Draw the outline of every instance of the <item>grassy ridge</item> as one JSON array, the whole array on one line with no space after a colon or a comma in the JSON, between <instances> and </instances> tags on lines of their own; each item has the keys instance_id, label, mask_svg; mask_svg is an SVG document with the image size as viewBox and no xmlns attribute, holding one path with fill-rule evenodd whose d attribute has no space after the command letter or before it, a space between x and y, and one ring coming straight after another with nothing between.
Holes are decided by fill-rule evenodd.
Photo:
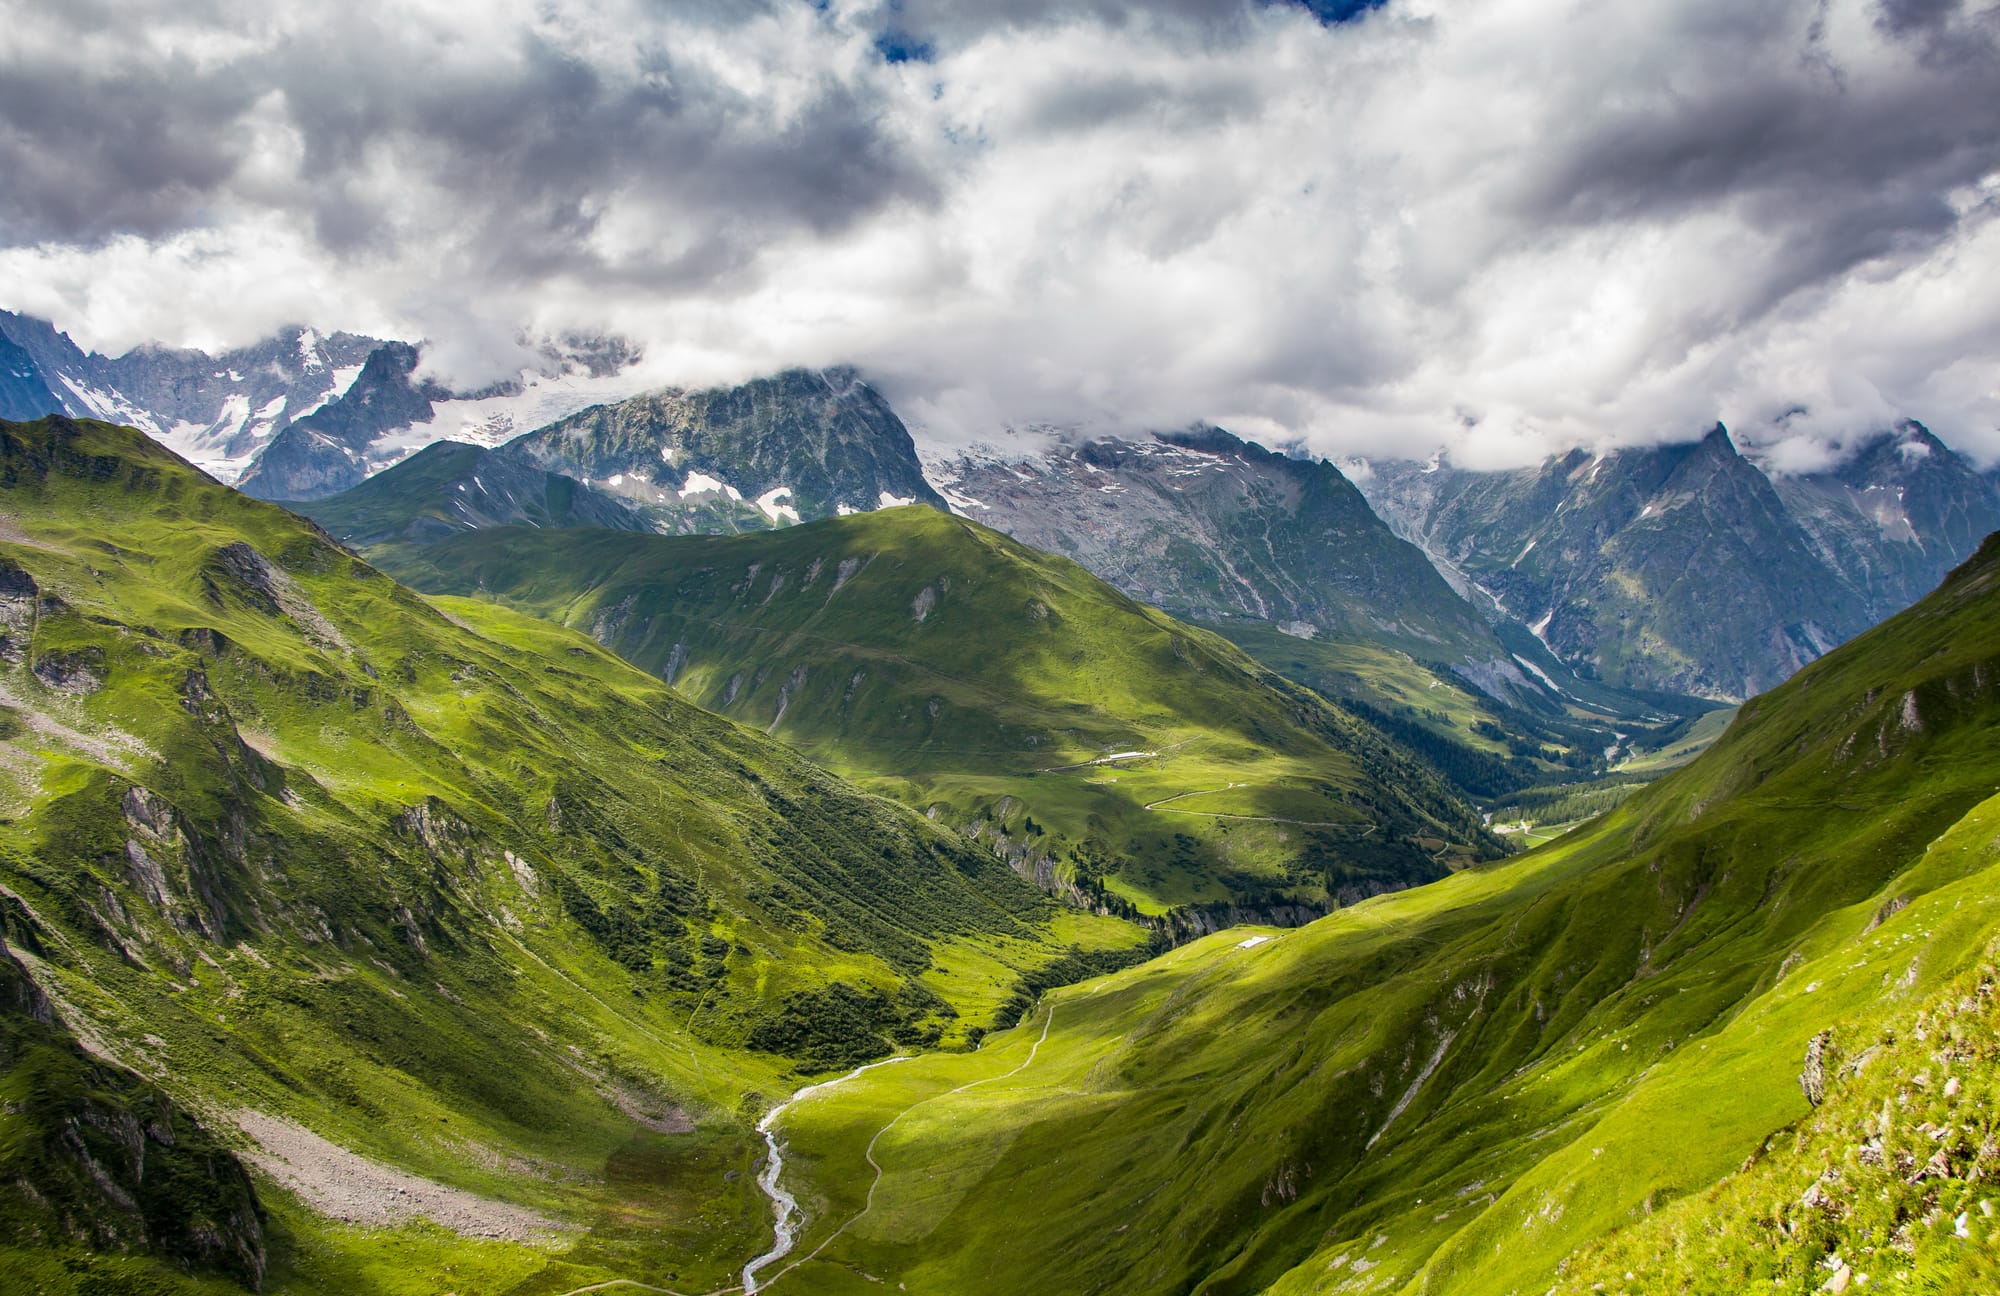
<instances>
[{"instance_id":1,"label":"grassy ridge","mask_svg":"<svg viewBox=\"0 0 2000 1296\"><path fill-rule=\"evenodd\" d=\"M545 527L586 526L633 530L649 529L644 519L631 509L569 477L546 471L516 448L493 449L442 440L426 447L396 466L328 499L288 505L318 521L328 532L350 546L418 542L472 527L517 524Z\"/></svg>"},{"instance_id":2,"label":"grassy ridge","mask_svg":"<svg viewBox=\"0 0 2000 1296\"><path fill-rule=\"evenodd\" d=\"M864 1272L924 1290L1272 1293L1344 1291L1546 1292L1575 1250L1715 1182L1809 1109L1798 1082L1808 1040L1831 1028L1838 1040L1921 1005L1975 960L2000 925L2000 804L1991 779L2000 758L2000 547L1991 544L1936 595L1749 704L1712 750L1591 826L1530 855L1364 904L1259 945L1227 932L1127 973L1052 993L1025 1024L977 1055L929 1059L878 1072L799 1109L789 1129L818 1212L793 1289L842 1293ZM884 1172L870 1199L866 1144L882 1130L873 1152ZM1033 1065L1013 1069L1046 1028Z\"/></svg>"},{"instance_id":3,"label":"grassy ridge","mask_svg":"<svg viewBox=\"0 0 2000 1296\"><path fill-rule=\"evenodd\" d=\"M827 766L974 834L1042 882L1118 899L1154 915L1177 906L1321 904L1433 878L1498 849L1443 779L1373 728L1259 666L1223 640L1128 599L1071 562L1035 551L965 519L919 507L891 509L745 537L671 537L502 527L384 553L384 562L423 589L481 595L584 630L704 706L787 739ZM1093 766L1112 753L1145 755Z\"/></svg>"},{"instance_id":4,"label":"grassy ridge","mask_svg":"<svg viewBox=\"0 0 2000 1296\"><path fill-rule=\"evenodd\" d=\"M119 1065L198 1105L229 1138L227 1112L248 1108L290 1118L343 1146L444 1183L541 1211L563 1229L556 1244L477 1241L414 1225L379 1236L333 1227L274 1192L273 1286L360 1291L496 1290L536 1273L549 1291L640 1268L715 1286L768 1237L768 1212L748 1173L760 1148L749 1123L798 1068L973 1036L1006 1007L1020 979L1081 949L1129 948L1141 934L1122 923L1059 911L988 854L822 772L780 745L697 709L579 635L481 603L431 604L355 559L298 518L218 486L132 430L57 418L0 429L0 879L13 947L43 951L30 966L60 1015ZM795 1004L841 992L866 1001L870 1011L801 1035L780 1030Z\"/></svg>"}]
</instances>

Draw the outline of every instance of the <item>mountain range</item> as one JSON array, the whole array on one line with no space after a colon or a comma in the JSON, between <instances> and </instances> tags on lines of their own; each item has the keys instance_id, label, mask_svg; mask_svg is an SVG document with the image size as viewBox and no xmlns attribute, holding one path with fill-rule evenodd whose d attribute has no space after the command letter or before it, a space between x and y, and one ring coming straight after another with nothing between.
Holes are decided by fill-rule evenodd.
<instances>
[{"instance_id":1,"label":"mountain range","mask_svg":"<svg viewBox=\"0 0 2000 1296\"><path fill-rule=\"evenodd\" d=\"M1738 702L1921 596L2000 519L1995 483L1919 425L1906 423L1851 448L1841 463L1812 473L1778 473L1741 454L1723 430L1688 444L1557 456L1535 468L1493 473L1391 460L1355 464L1355 483L1326 461L1273 453L1213 427L1140 435L1022 434L996 449L920 445L883 396L851 369L792 370L732 387L634 393L636 351L612 338L545 344L539 368L477 392L453 392L425 375L418 347L298 328L225 356L145 347L115 358L84 353L44 321L0 313L0 399L17 416L54 410L130 421L259 497L303 501L341 493L445 437L514 453L488 471L459 463L472 492L491 475L526 490L518 456L618 503L655 531L685 534L756 530L912 502L961 512L1035 547L1071 557L1128 595L1225 634L1275 670L1426 730L1434 741L1475 747L1492 708L1585 724L1573 748L1643 741L1707 701ZM1444 723L1410 702L1412 687L1453 693ZM620 515L590 497L579 520L593 526ZM459 519L514 516L453 502Z\"/></svg>"},{"instance_id":2,"label":"mountain range","mask_svg":"<svg viewBox=\"0 0 2000 1296\"><path fill-rule=\"evenodd\" d=\"M439 447L328 507L380 527L373 553L440 592L422 596L290 512L221 486L136 430L58 416L0 429L0 1194L0 1273L33 1291L560 1292L630 1282L669 1289L1208 1292L1979 1289L2000 1239L1980 1204L1999 1076L1992 841L2000 830L2000 539L1948 574L1939 590L1748 701L1707 750L1568 836L1513 858L1478 850L1477 819L1393 737L1061 559L939 510L906 506L729 537L551 524L580 507L532 460L467 518L416 509L496 450ZM1180 927L1142 921L1189 879L1177 841L1279 871L1294 803L1357 828L1302 858L1353 867L1455 812L1470 850L1302 926ZM1013 867L1041 837L1064 839L1067 904ZM1131 827L1193 803L1189 830Z\"/></svg>"},{"instance_id":3,"label":"mountain range","mask_svg":"<svg viewBox=\"0 0 2000 1296\"><path fill-rule=\"evenodd\" d=\"M1513 651L1433 571L1420 552L1388 531L1335 468L1271 454L1216 429L1139 443L1095 443L1077 452L1128 474L1143 495L1123 500L1054 467L1040 492L988 492L1011 503L1001 510L972 503L952 485L969 467L922 463L914 438L884 399L850 370L794 370L732 388L654 393L587 410L487 450L423 451L338 495L323 490L362 475L385 434L372 413L428 403L408 355L324 411L285 433L242 485L254 494L317 496L296 502L349 542L380 545L397 529L411 543L504 520L539 525L598 525L680 534L756 531L910 503L965 512L1037 545L1056 533L1101 534L1104 540L1073 554L1128 595L1156 602L1220 630L1279 670L1320 688L1330 680L1376 710L1407 710L1431 742L1457 748L1491 742L1473 733L1484 706L1524 706L1561 718L1571 697L1585 696L1599 709L1563 742L1573 753L1616 745L1611 720L1633 735L1675 720L1685 709L1576 680L1536 643ZM1158 452L1209 468L1204 485L1142 469ZM320 427L363 398L355 436L325 436ZM1408 707L1411 692L1441 689L1455 699L1446 712ZM1322 636L1303 674L1291 666L1309 636ZM561 507L519 512L520 498L549 499L560 492ZM1185 597L1167 598L1161 582L1171 582Z\"/></svg>"},{"instance_id":4,"label":"mountain range","mask_svg":"<svg viewBox=\"0 0 2000 1296\"><path fill-rule=\"evenodd\" d=\"M84 351L46 321L0 310L0 353L23 394L13 404L11 417L31 418L48 413L109 419L137 426L226 479L240 475L283 428L346 392L379 342L346 332L325 335L301 326L290 327L259 344L212 355L196 350L146 346L113 357Z\"/></svg>"},{"instance_id":5,"label":"mountain range","mask_svg":"<svg viewBox=\"0 0 2000 1296\"><path fill-rule=\"evenodd\" d=\"M1372 504L1391 526L1418 545L1491 615L1522 623L1573 671L1614 684L1735 701L1774 686L1826 651L1916 600L2000 524L2000 496L1992 481L1918 424L1874 436L1834 468L1807 474L1771 474L1741 454L1720 425L1698 442L1594 454L1575 450L1532 468L1503 472L1461 471L1445 461L1376 463L1362 476Z\"/></svg>"},{"instance_id":6,"label":"mountain range","mask_svg":"<svg viewBox=\"0 0 2000 1296\"><path fill-rule=\"evenodd\" d=\"M378 343L343 391L293 415L289 390L234 491L142 431L60 414L0 427L0 1184L0 1271L44 1290L571 1291L613 1282L712 1289L1184 1292L1667 1290L1973 1281L1992 1232L1977 1204L2000 1056L1978 1042L1991 995L2000 541L1955 566L1996 513L1990 483L1921 427L1901 426L1820 473L1782 475L1742 456L1722 429L1688 445L1564 457L1512 474L1381 463L1347 474L1212 430L1044 440L1029 453L929 452L855 372L794 370L738 387L626 397L489 444L403 445L464 397L426 380L418 348ZM1616 808L1535 851L1509 858L1471 802L1545 778ZM51 338L9 336L0 391L17 411L54 398ZM1700 702L1752 694L1721 734ZM280 508L245 492L322 495Z\"/></svg>"},{"instance_id":7,"label":"mountain range","mask_svg":"<svg viewBox=\"0 0 2000 1296\"><path fill-rule=\"evenodd\" d=\"M405 343L293 325L256 344L217 353L147 344L115 356L85 351L44 319L0 310L0 401L9 417L33 418L46 413L113 420L143 429L225 483L256 477L266 493L309 495L343 489L427 443L450 436L492 444L597 402L624 397L644 385L630 376L641 355L620 338L570 336L542 342L517 376L470 391L448 390L434 380L415 377L419 349ZM313 431L289 436L294 424L309 420ZM345 408L326 418L329 405Z\"/></svg>"}]
</instances>

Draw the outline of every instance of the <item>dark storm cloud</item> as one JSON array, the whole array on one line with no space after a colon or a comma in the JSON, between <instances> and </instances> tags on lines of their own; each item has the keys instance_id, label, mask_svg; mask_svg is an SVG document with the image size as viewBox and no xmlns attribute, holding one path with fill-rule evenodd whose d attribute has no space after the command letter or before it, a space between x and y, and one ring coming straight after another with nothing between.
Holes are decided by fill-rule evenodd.
<instances>
[{"instance_id":1,"label":"dark storm cloud","mask_svg":"<svg viewBox=\"0 0 2000 1296\"><path fill-rule=\"evenodd\" d=\"M0 240L13 244L54 239L94 241L118 232L165 233L196 221L207 198L231 179L246 148L235 127L255 96L243 86L194 76L187 66L170 61L156 66L126 69L107 76L92 69L37 63L8 66L0 77L0 230Z\"/></svg>"},{"instance_id":2,"label":"dark storm cloud","mask_svg":"<svg viewBox=\"0 0 2000 1296\"><path fill-rule=\"evenodd\" d=\"M1749 318L1779 305L1805 285L1836 279L1863 264L1950 237L1960 222L1948 196L1992 172L2000 129L2000 51L1972 40L1960 43L1957 57L1930 74L1874 91L1859 89L1808 57L1813 50L1776 39L1736 45L1735 57L1666 85L1620 87L1616 110L1578 113L1574 124L1525 175L1512 203L1524 226L1606 227L1677 220L1725 208L1751 228L1769 235L1778 250L1757 264L1744 267L1736 318ZM1770 71L1761 78L1744 74L1760 63Z\"/></svg>"},{"instance_id":3,"label":"dark storm cloud","mask_svg":"<svg viewBox=\"0 0 2000 1296\"><path fill-rule=\"evenodd\" d=\"M494 57L466 61L448 45L406 39L399 11L356 9L350 21L206 61L130 45L117 68L97 68L92 41L113 18L101 11L75 10L50 49L79 48L77 60L12 66L0 81L0 157L10 181L0 192L6 241L100 240L123 232L151 236L202 223L210 203L235 196L240 174L264 142L251 127L261 104L269 105L303 150L286 202L308 213L328 250L345 255L392 243L410 232L393 199L394 171L452 196L486 262L588 273L595 268L587 242L606 194L638 195L717 235L755 241L782 227L834 233L888 204L934 199L934 184L885 131L883 104L831 75L799 88L799 101L782 115L678 49L690 18L725 31L759 11L745 6L726 21L718 7L675 14L683 26L654 33L634 65L614 77L542 30L522 30Z\"/></svg>"},{"instance_id":4,"label":"dark storm cloud","mask_svg":"<svg viewBox=\"0 0 2000 1296\"><path fill-rule=\"evenodd\" d=\"M2000 136L2000 50L1987 41L1965 40L1949 73L1908 79L1874 92L1854 88L1833 68L1814 61L1812 45L1787 42L1781 32L1754 44L1738 44L1728 58L1652 86L1626 83L1603 96L1617 106L1579 113L1568 137L1551 141L1550 162L1523 196L1523 213L1586 222L1627 218L1664 208L1674 212L1725 200L1752 202L1766 218L1806 217L1830 203L1876 202L1881 188L1932 196L1979 179L1994 162L1993 141ZM1893 221L1904 212L1929 225L1931 204L1893 197L1876 208Z\"/></svg>"},{"instance_id":5,"label":"dark storm cloud","mask_svg":"<svg viewBox=\"0 0 2000 1296\"><path fill-rule=\"evenodd\" d=\"M1937 30L1963 9L1962 0L1879 0L1880 21L1887 30L1901 37L1915 32Z\"/></svg>"},{"instance_id":6,"label":"dark storm cloud","mask_svg":"<svg viewBox=\"0 0 2000 1296\"><path fill-rule=\"evenodd\" d=\"M1002 420L1231 421L1255 434L1333 449L1406 448L1471 437L1489 461L1570 443L1675 438L1724 416L1745 435L1830 437L1904 414L2000 456L2000 301L1982 287L2000 273L2000 9L1983 0L1685 0L1639 5L1541 0L1393 0L1390 4L1073 0L494 0L473 15L446 0L354 0L338 9L222 0L0 1L0 304L37 310L105 345L253 336L289 319L448 341L454 354L504 370L522 328L628 334L677 381L721 379L787 363L860 362L934 428L971 434Z\"/></svg>"},{"instance_id":7,"label":"dark storm cloud","mask_svg":"<svg viewBox=\"0 0 2000 1296\"><path fill-rule=\"evenodd\" d=\"M374 225L361 225L348 193L351 178L367 183L369 154L387 141L418 160L425 182L459 203L468 274L610 276L634 286L686 286L708 274L725 279L748 265L753 247L785 230L832 234L891 203L931 201L936 192L929 176L908 161L884 131L880 107L830 77L811 87L797 110L776 121L763 103L723 84L664 44L647 52L637 82L610 79L533 32L523 36L505 77L484 69L442 70L395 50L348 49L338 59L302 55L286 67L286 92L305 144L305 174L324 178L310 197L323 241L337 250L398 239L394 208L378 208ZM609 201L645 204L672 224L672 239L611 259L591 242ZM690 238L700 255L674 250Z\"/></svg>"}]
</instances>

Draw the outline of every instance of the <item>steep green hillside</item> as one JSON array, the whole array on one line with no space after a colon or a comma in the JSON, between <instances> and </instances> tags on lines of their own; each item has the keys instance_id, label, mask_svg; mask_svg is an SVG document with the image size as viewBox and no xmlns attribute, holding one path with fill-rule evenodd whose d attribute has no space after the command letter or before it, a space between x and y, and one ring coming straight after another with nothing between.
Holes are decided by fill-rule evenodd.
<instances>
[{"instance_id":1,"label":"steep green hillside","mask_svg":"<svg viewBox=\"0 0 2000 1296\"><path fill-rule=\"evenodd\" d=\"M512 524L554 528L584 526L648 532L650 524L628 507L568 477L547 471L512 447L488 448L441 440L392 468L330 498L287 505L321 524L333 537L350 546L424 543L465 530Z\"/></svg>"},{"instance_id":2,"label":"steep green hillside","mask_svg":"<svg viewBox=\"0 0 2000 1296\"><path fill-rule=\"evenodd\" d=\"M814 1215L789 1272L765 1275L774 1291L873 1291L863 1274L919 1292L1546 1293L1576 1249L1716 1182L1810 1110L1799 1083L1810 1040L1831 1029L1838 1061L1860 1056L1873 1029L1916 1010L1975 961L2000 927L2000 542L1992 541L1934 596L1748 704L1714 748L1591 826L1533 854L1352 907L1296 932L1217 935L1129 972L1048 994L1020 1026L973 1055L929 1058L871 1072L788 1111L789 1173ZM1947 1170L1959 1176L1993 1119L1989 1105L1947 1122ZM1776 1290L1811 1291L1835 1270L1782 1269ZM1935 1204L1913 1209L1912 1237L1936 1238L1943 1183ZM1892 1111L1898 1155L1921 1135ZM1922 1094L1940 1093L1951 1064L1933 1063ZM1866 1219L1888 1221L1890 1208L1855 1203ZM1975 1204L1974 1244L1992 1244ZM1941 1121L1913 1098L1910 1120Z\"/></svg>"},{"instance_id":3,"label":"steep green hillside","mask_svg":"<svg viewBox=\"0 0 2000 1296\"><path fill-rule=\"evenodd\" d=\"M1008 1008L1018 983L1134 946L1133 927L1060 909L992 858L889 801L863 794L767 739L695 708L579 635L481 603L426 603L287 513L218 486L130 428L55 418L0 426L0 896L8 945L53 1009L104 1064L161 1086L263 1169L274 1290L413 1291L565 1290L632 1266L716 1287L769 1239L769 1211L748 1173L761 1149L750 1123L798 1069L829 1069L902 1047L972 1038ZM118 1263L72 1231L39 1240L75 1250L0 1253L0 1270L63 1292ZM42 1107L13 1100L0 1113L0 1159L16 1166Z\"/></svg>"},{"instance_id":4,"label":"steep green hillside","mask_svg":"<svg viewBox=\"0 0 2000 1296\"><path fill-rule=\"evenodd\" d=\"M1989 946L1979 964L1921 1007L1844 1021L1821 1041L1818 1070L1823 1106L1770 1138L1736 1172L1573 1257L1555 1291L1677 1294L1880 1289L1953 1293L2000 1290L2000 1227L1993 1185L1996 1109L2000 1109L2000 949Z\"/></svg>"},{"instance_id":5,"label":"steep green hillside","mask_svg":"<svg viewBox=\"0 0 2000 1296\"><path fill-rule=\"evenodd\" d=\"M1070 561L1037 552L984 527L928 508L900 508L743 537L671 538L583 531L485 530L384 557L419 588L491 597L585 631L704 706L784 738L827 765L966 831L1041 882L1119 898L1153 915L1178 906L1230 906L1286 915L1440 876L1498 848L1441 779L1369 726L1255 664L1225 641L1129 600Z\"/></svg>"},{"instance_id":6,"label":"steep green hillside","mask_svg":"<svg viewBox=\"0 0 2000 1296\"><path fill-rule=\"evenodd\" d=\"M0 1118L0 1248L83 1246L100 1253L126 1253L121 1278L128 1281L167 1266L257 1286L268 1263L263 1216L244 1166L172 1098L124 1069L87 1055L4 940L0 938L0 1087L5 1115ZM0 927L25 927L17 906L0 910Z\"/></svg>"}]
</instances>

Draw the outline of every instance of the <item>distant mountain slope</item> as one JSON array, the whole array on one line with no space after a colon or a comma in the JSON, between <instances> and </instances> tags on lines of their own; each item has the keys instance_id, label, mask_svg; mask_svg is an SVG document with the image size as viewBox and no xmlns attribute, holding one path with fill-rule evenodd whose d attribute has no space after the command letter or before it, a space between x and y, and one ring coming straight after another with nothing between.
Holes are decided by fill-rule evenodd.
<instances>
[{"instance_id":1,"label":"distant mountain slope","mask_svg":"<svg viewBox=\"0 0 2000 1296\"><path fill-rule=\"evenodd\" d=\"M890 801L864 794L761 735L699 710L579 635L481 603L430 604L339 548L306 521L215 484L136 431L58 417L0 427L0 902L8 945L80 1040L213 1119L242 1124L270 1207L274 1290L449 1290L468 1274L546 1275L557 1290L604 1280L631 1266L718 1287L771 1237L767 1204L754 1187L755 1119L795 1068L826 1069L928 1042L975 1038L1015 994L1018 978L1129 950L1142 936L1130 925L1059 908L992 858ZM0 1285L126 1291L119 1260L60 1237L22 1251L0 1238ZM423 1193L465 1208L419 1226L387 1166L430 1180ZM357 1174L345 1197L316 1195L314 1165ZM9 1087L0 1158L23 1128Z\"/></svg>"},{"instance_id":2,"label":"distant mountain slope","mask_svg":"<svg viewBox=\"0 0 2000 1296\"><path fill-rule=\"evenodd\" d=\"M374 348L348 390L277 434L237 485L246 493L264 499L312 499L335 493L362 482L373 468L366 452L383 434L432 418L436 401L449 395L443 388L412 378L420 360L417 347L394 341Z\"/></svg>"},{"instance_id":3,"label":"distant mountain slope","mask_svg":"<svg viewBox=\"0 0 2000 1296\"><path fill-rule=\"evenodd\" d=\"M1386 640L1438 659L1506 659L1476 611L1449 588L1418 551L1377 520L1362 495L1328 462L1287 458L1213 428L1136 440L1101 438L1074 445L1059 442L1040 455L1002 460L972 456L932 463L932 473L951 490L961 513L1033 546L1072 558L1130 595L1177 615L1219 622L1238 620L1287 626L1296 634Z\"/></svg>"},{"instance_id":4,"label":"distant mountain slope","mask_svg":"<svg viewBox=\"0 0 2000 1296\"><path fill-rule=\"evenodd\" d=\"M1141 438L1100 437L1080 442L1022 435L1009 446L931 455L925 466L956 511L1037 547L1071 557L1127 594L1220 632L1271 669L1403 723L1470 792L1572 774L1688 711L1687 700L1639 694L1604 682L1579 679L1520 626L1492 625L1449 585L1421 550L1386 526L1359 491L1330 462L1278 455L1214 427ZM1495 756L1517 763L1513 773L1475 772Z\"/></svg>"},{"instance_id":5,"label":"distant mountain slope","mask_svg":"<svg viewBox=\"0 0 2000 1296\"><path fill-rule=\"evenodd\" d=\"M672 538L589 531L486 530L383 557L421 589L487 596L582 629L702 705L785 738L819 760L974 834L1043 885L1120 898L1150 913L1216 906L1273 914L1320 913L1326 903L1431 879L1498 848L1442 780L1378 732L1252 662L1224 641L1134 602L1074 565L937 510L904 507L737 538Z\"/></svg>"},{"instance_id":6,"label":"distant mountain slope","mask_svg":"<svg viewBox=\"0 0 2000 1296\"><path fill-rule=\"evenodd\" d=\"M1506 711L1478 696L1474 684L1437 659L1439 645L1426 643L1423 662L1377 638L1301 638L1306 629L1293 625L1289 634L1263 622L1241 617L1220 623L1225 634L1277 671L1388 722L1471 794L1483 796L1588 771L1677 723L1679 711L1673 702L1642 699L1575 680L1523 631L1509 664L1516 677L1538 680L1540 690L1515 693L1535 708L1531 715ZM381 561L422 563L416 554L391 557L388 548L422 545L464 530L517 523L544 527L601 526L630 531L675 525L657 511L642 519L620 500L571 478L542 470L516 444L493 451L433 446L340 495L290 505L320 521L341 540L366 546ZM744 508L711 495L706 504L678 515L680 525L713 525L729 530L748 521L727 510ZM1420 556L1408 551L1416 575L1441 591L1442 583ZM1296 534L1317 534L1306 519L1290 524ZM759 511L753 523L761 529L772 519ZM1445 592L1463 616L1470 609ZM1482 669L1482 679L1506 678Z\"/></svg>"},{"instance_id":7,"label":"distant mountain slope","mask_svg":"<svg viewBox=\"0 0 2000 1296\"><path fill-rule=\"evenodd\" d=\"M16 420L36 418L49 413L62 412L63 404L51 391L30 354L7 338L4 334L0 334L0 418Z\"/></svg>"},{"instance_id":8,"label":"distant mountain slope","mask_svg":"<svg viewBox=\"0 0 2000 1296\"><path fill-rule=\"evenodd\" d=\"M793 370L733 387L689 391L669 390L583 411L519 438L511 445L550 470L581 480L653 518L659 529L676 533L732 532L910 503L946 506L924 478L910 434L886 401L851 369Z\"/></svg>"},{"instance_id":9,"label":"distant mountain slope","mask_svg":"<svg viewBox=\"0 0 2000 1296\"><path fill-rule=\"evenodd\" d=\"M30 418L49 411L135 424L224 480L234 480L287 424L344 391L378 341L348 333L323 334L294 325L259 343L212 356L201 351L144 346L117 357L86 353L45 321L0 310L0 335L27 353L39 378L55 396L57 404L20 412Z\"/></svg>"},{"instance_id":10,"label":"distant mountain slope","mask_svg":"<svg viewBox=\"0 0 2000 1296\"><path fill-rule=\"evenodd\" d=\"M1803 1172L1755 1200L1784 1204L1785 1221L1729 1218L1735 1237L1753 1230L1762 1289L1726 1266L1700 1270L1693 1291L1810 1290L1867 1267L1885 1289L1924 1247L1951 1247L1973 1157L1990 1158L1991 1089L1959 1090L1956 1113L1941 1099L1951 1077L1978 1078L1970 1060L1934 1061L1906 1098L1874 1107L1887 1150L1933 1149L1898 1167L1900 1183L1846 1177L1841 1157L1860 1157L1851 1123L1806 1143L1813 1050L1829 1095L1839 1092L1884 1028L1910 1022L2000 935L2000 794L2000 539L1991 540L1932 596L1745 705L1729 732L1703 756L1591 825L1535 853L1351 908L1294 933L1225 933L1131 971L1047 995L1016 1031L972 1057L931 1058L865 1077L786 1116L785 1135L805 1168L796 1187L827 1202L800 1245L802 1291L856 1270L913 1290L1271 1293L1542 1293L1561 1285L1572 1254L1778 1150ZM1679 1254L1635 1264L1676 1235L1650 1227L1617 1266L1591 1261L1605 1291L1683 1290ZM1989 1010L1959 1003L1959 1034L1935 1015L1923 1051L1989 1050L1973 1025ZM1867 1263L1827 1255L1845 1213L1884 1223ZM1991 1247L1992 1222L1974 1205L1965 1246ZM1919 1203L1903 1235L1892 1234L1894 1204ZM1935 1201L1908 1186L1935 1172ZM1910 1076L1909 1049L1881 1062Z\"/></svg>"},{"instance_id":11,"label":"distant mountain slope","mask_svg":"<svg viewBox=\"0 0 2000 1296\"><path fill-rule=\"evenodd\" d=\"M1895 614L1935 587L1953 567L1975 551L1985 536L2000 526L2000 490L1919 423L1908 423L1869 440L1850 458L1830 470L1817 474L1773 476L1774 488L1828 567L1859 597L1871 623Z\"/></svg>"},{"instance_id":12,"label":"distant mountain slope","mask_svg":"<svg viewBox=\"0 0 2000 1296\"><path fill-rule=\"evenodd\" d=\"M290 507L316 521L342 542L359 548L392 543L426 543L461 531L516 524L555 528L580 526L650 532L652 523L622 503L571 478L547 471L512 446L493 449L447 441L436 443L346 491L320 500L292 503Z\"/></svg>"},{"instance_id":13,"label":"distant mountain slope","mask_svg":"<svg viewBox=\"0 0 2000 1296\"><path fill-rule=\"evenodd\" d=\"M1609 683L1733 700L1770 687L1834 646L1918 598L2000 520L2000 498L1959 458L1920 430L1884 439L1843 468L1819 476L1773 479L1741 455L1719 426L1700 442L1591 455L1577 450L1534 469L1488 473L1406 463L1376 463L1366 485L1371 501L1388 521L1502 613L1528 625L1565 664Z\"/></svg>"}]
</instances>

